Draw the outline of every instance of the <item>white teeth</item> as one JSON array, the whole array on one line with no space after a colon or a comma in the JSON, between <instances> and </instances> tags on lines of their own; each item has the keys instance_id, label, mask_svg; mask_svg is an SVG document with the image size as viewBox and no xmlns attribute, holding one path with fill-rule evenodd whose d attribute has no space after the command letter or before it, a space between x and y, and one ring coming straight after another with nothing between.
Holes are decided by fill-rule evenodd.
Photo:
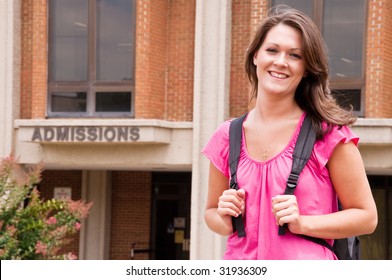
<instances>
[{"instance_id":1,"label":"white teeth","mask_svg":"<svg viewBox=\"0 0 392 280\"><path fill-rule=\"evenodd\" d=\"M284 79L282 78L286 78L289 76L281 73L274 72L270 72L270 74L274 77Z\"/></svg>"}]
</instances>

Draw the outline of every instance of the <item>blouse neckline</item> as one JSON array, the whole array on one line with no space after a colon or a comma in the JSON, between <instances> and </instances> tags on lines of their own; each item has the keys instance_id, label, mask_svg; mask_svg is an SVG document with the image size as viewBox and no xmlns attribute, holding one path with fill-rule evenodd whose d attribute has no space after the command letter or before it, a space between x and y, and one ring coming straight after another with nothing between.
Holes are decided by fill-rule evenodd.
<instances>
[{"instance_id":1,"label":"blouse neckline","mask_svg":"<svg viewBox=\"0 0 392 280\"><path fill-rule=\"evenodd\" d=\"M242 143L242 147L248 159L260 165L266 165L273 161L274 161L283 154L291 147L294 145L298 137L301 126L306 115L306 112L303 112L297 123L296 128L291 137L289 141L283 149L271 158L264 161L257 160L251 157L249 154L247 146L244 127L242 125L242 139L243 139ZM249 114L245 118L244 122L245 122Z\"/></svg>"}]
</instances>

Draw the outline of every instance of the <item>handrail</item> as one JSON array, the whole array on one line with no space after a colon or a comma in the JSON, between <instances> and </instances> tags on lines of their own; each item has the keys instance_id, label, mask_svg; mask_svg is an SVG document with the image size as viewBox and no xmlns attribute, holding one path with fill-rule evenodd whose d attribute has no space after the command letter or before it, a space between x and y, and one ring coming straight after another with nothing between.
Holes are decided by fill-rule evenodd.
<instances>
[{"instance_id":1,"label":"handrail","mask_svg":"<svg viewBox=\"0 0 392 280\"><path fill-rule=\"evenodd\" d=\"M140 243L135 242L133 243L131 243L131 259L133 260L135 256L135 254L142 253L151 253L152 251L152 250L149 245L151 244L147 242L138 242ZM146 248L136 248L137 245L141 245L144 244L148 244L148 247Z\"/></svg>"}]
</instances>

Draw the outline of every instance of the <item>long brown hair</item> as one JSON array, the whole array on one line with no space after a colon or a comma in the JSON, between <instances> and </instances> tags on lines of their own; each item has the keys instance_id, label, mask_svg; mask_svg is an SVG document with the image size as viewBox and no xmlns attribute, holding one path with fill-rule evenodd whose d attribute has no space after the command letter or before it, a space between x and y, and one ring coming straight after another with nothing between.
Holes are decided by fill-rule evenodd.
<instances>
[{"instance_id":1,"label":"long brown hair","mask_svg":"<svg viewBox=\"0 0 392 280\"><path fill-rule=\"evenodd\" d=\"M301 81L296 90L294 98L298 105L311 117L318 139L322 138L334 125L351 125L355 122L356 118L353 114L352 110L346 110L340 107L331 93L329 86L329 71L326 45L317 27L311 19L303 13L286 5L279 5L271 9L264 20L259 27L246 53L245 68L248 78L252 86L251 99L257 97L258 82L256 68L253 62L253 58L264 41L269 30L279 24L284 24L294 28L300 31L302 35L303 48L302 52L305 63L307 75ZM327 123L327 129L323 131L322 124L323 121Z\"/></svg>"}]
</instances>

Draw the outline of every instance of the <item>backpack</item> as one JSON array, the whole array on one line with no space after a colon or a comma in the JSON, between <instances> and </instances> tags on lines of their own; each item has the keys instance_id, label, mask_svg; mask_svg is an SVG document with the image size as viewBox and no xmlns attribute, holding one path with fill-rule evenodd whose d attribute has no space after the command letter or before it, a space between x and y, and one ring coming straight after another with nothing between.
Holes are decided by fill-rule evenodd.
<instances>
[{"instance_id":1,"label":"backpack","mask_svg":"<svg viewBox=\"0 0 392 280\"><path fill-rule=\"evenodd\" d=\"M299 175L309 159L311 155L316 138L310 117L306 115L301 128L296 145L294 149L292 168L286 184L285 194L293 195L299 179ZM229 131L229 164L231 177L230 178L230 188L238 190L238 185L236 175L241 147L242 137L242 124L247 115L247 113L231 121ZM339 260L358 260L360 251L359 240L357 236L340 239L335 239L332 247L326 240L309 236L302 235L302 237L323 246L333 251ZM243 218L242 214L237 217L232 217L233 230L237 232L238 237L245 237L246 233L244 227ZM284 235L286 231L287 225L279 226L278 235ZM339 202L339 210L341 210L341 206Z\"/></svg>"}]
</instances>

